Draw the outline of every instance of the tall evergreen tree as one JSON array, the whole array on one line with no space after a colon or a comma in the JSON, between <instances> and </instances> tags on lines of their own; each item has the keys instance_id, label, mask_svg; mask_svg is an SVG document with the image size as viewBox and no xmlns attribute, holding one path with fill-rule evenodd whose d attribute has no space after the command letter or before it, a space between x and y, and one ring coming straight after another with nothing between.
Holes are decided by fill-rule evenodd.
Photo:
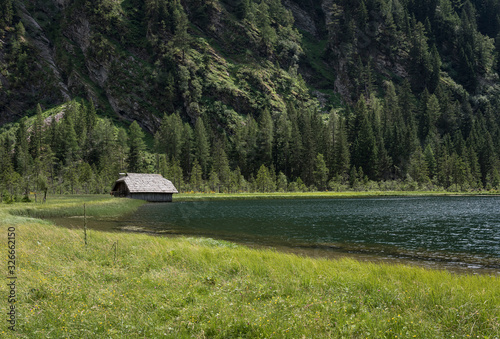
<instances>
[{"instance_id":1,"label":"tall evergreen tree","mask_svg":"<svg viewBox=\"0 0 500 339\"><path fill-rule=\"evenodd\" d=\"M428 86L432 73L432 66L424 25L420 22L413 22L413 26L411 42L410 59L410 72L413 90L420 92Z\"/></svg>"},{"instance_id":2,"label":"tall evergreen tree","mask_svg":"<svg viewBox=\"0 0 500 339\"><path fill-rule=\"evenodd\" d=\"M2 28L6 26L8 26L12 23L13 13L13 7L12 0L0 0L0 28Z\"/></svg>"},{"instance_id":3,"label":"tall evergreen tree","mask_svg":"<svg viewBox=\"0 0 500 339\"><path fill-rule=\"evenodd\" d=\"M16 132L16 138L14 158L14 162L15 170L24 178L28 173L31 165L32 159L29 153L28 137L28 133L25 124L25 119L20 119L19 126Z\"/></svg>"},{"instance_id":4,"label":"tall evergreen tree","mask_svg":"<svg viewBox=\"0 0 500 339\"><path fill-rule=\"evenodd\" d=\"M30 141L31 141L31 151L32 155L35 159L39 157L41 151L42 141L42 135L43 123L42 110L40 104L37 104L35 121L33 125Z\"/></svg>"},{"instance_id":5,"label":"tall evergreen tree","mask_svg":"<svg viewBox=\"0 0 500 339\"><path fill-rule=\"evenodd\" d=\"M269 111L267 108L262 111L259 123L258 147L259 151L259 163L263 164L269 167L273 164L273 155L272 153L273 149L274 129L274 125Z\"/></svg>"},{"instance_id":6,"label":"tall evergreen tree","mask_svg":"<svg viewBox=\"0 0 500 339\"><path fill-rule=\"evenodd\" d=\"M183 169L186 176L190 171L192 167L193 156L194 142L193 129L188 123L184 123L183 132L183 141L181 151L181 165Z\"/></svg>"},{"instance_id":7,"label":"tall evergreen tree","mask_svg":"<svg viewBox=\"0 0 500 339\"><path fill-rule=\"evenodd\" d=\"M346 128L345 119L340 118L337 130L334 147L334 173L342 177L347 178L350 167L350 157L349 146L347 138L347 132Z\"/></svg>"},{"instance_id":8,"label":"tall evergreen tree","mask_svg":"<svg viewBox=\"0 0 500 339\"><path fill-rule=\"evenodd\" d=\"M200 190L202 183L202 169L197 160L196 158L193 163L192 170L191 168L190 181L191 189L192 189L196 192L200 191Z\"/></svg>"},{"instance_id":9,"label":"tall evergreen tree","mask_svg":"<svg viewBox=\"0 0 500 339\"><path fill-rule=\"evenodd\" d=\"M318 189L323 190L325 190L327 185L326 186L328 179L329 171L326 165L326 163L322 154L318 153L315 160L315 168L313 174L314 178L314 182Z\"/></svg>"},{"instance_id":10,"label":"tall evergreen tree","mask_svg":"<svg viewBox=\"0 0 500 339\"><path fill-rule=\"evenodd\" d=\"M358 129L356 138L354 140L352 152L352 161L355 166L363 168L363 171L367 174L369 178L374 179L377 175L376 171L377 151L376 142L371 124L369 120L367 107L363 96L358 102L355 109L356 123Z\"/></svg>"},{"instance_id":11,"label":"tall evergreen tree","mask_svg":"<svg viewBox=\"0 0 500 339\"><path fill-rule=\"evenodd\" d=\"M203 176L206 177L208 174L208 166L210 162L210 147L206 130L203 121L201 117L199 117L196 122L195 126L194 137L194 155L201 168Z\"/></svg>"},{"instance_id":12,"label":"tall evergreen tree","mask_svg":"<svg viewBox=\"0 0 500 339\"><path fill-rule=\"evenodd\" d=\"M144 137L144 133L138 123L135 121L129 126L129 147L128 168L129 172L135 172L140 173L145 169L144 162L144 154L145 148Z\"/></svg>"},{"instance_id":13,"label":"tall evergreen tree","mask_svg":"<svg viewBox=\"0 0 500 339\"><path fill-rule=\"evenodd\" d=\"M291 129L291 124L289 120L288 115L286 111L281 113L281 114L276 125L275 132L275 150L274 152L276 160L276 166L278 171L282 171L286 176L290 176L290 157Z\"/></svg>"}]
</instances>

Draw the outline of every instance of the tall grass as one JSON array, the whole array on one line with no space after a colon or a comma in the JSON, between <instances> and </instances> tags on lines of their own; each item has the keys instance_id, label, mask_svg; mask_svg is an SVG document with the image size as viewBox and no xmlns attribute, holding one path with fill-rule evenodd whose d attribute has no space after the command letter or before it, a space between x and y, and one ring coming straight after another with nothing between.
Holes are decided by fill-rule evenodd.
<instances>
[{"instance_id":1,"label":"tall grass","mask_svg":"<svg viewBox=\"0 0 500 339\"><path fill-rule=\"evenodd\" d=\"M26 216L37 218L76 216L83 216L83 204L89 207L87 213L88 216L114 217L128 213L136 209L145 202L140 200L130 199L117 199L110 196L94 195L72 195L68 196L60 195L49 196L47 203L21 203L17 204L0 206L0 210L7 210L11 215Z\"/></svg>"},{"instance_id":2,"label":"tall grass","mask_svg":"<svg viewBox=\"0 0 500 339\"><path fill-rule=\"evenodd\" d=\"M397 265L362 263L350 259L332 260L307 258L265 250L257 250L214 239L156 237L139 234L90 232L88 248L83 245L83 234L76 230L58 228L50 224L22 217L10 217L9 222L2 222L0 244L6 244L6 225L16 222L18 261L18 328L16 333L9 332L4 324L0 331L0 337L25 338L246 338L465 338L498 338L500 331L500 277L456 275L447 272ZM89 198L89 212L106 200L93 203ZM6 295L7 286L0 283L0 294ZM7 212L0 209L2 221ZM119 204L129 204L124 200L117 200Z\"/></svg>"}]
</instances>

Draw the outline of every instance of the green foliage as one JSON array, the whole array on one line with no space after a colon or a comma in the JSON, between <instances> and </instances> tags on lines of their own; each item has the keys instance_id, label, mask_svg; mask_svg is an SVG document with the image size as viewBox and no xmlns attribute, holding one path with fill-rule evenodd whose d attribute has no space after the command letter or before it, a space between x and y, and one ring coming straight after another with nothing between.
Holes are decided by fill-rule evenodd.
<instances>
[{"instance_id":1,"label":"green foliage","mask_svg":"<svg viewBox=\"0 0 500 339\"><path fill-rule=\"evenodd\" d=\"M0 3L0 28L3 28L11 24L13 16L13 7L12 0L1 0Z\"/></svg>"},{"instance_id":2,"label":"green foliage","mask_svg":"<svg viewBox=\"0 0 500 339\"><path fill-rule=\"evenodd\" d=\"M315 169L313 174L314 176L314 181L319 190L325 190L327 186L327 183L329 171L326 165L323 155L318 153L318 154L315 161Z\"/></svg>"},{"instance_id":3,"label":"green foliage","mask_svg":"<svg viewBox=\"0 0 500 339\"><path fill-rule=\"evenodd\" d=\"M143 152L145 151L144 134L142 130L135 120L129 127L129 156L128 160L130 172L141 173L144 168L144 156Z\"/></svg>"},{"instance_id":4,"label":"green foliage","mask_svg":"<svg viewBox=\"0 0 500 339\"><path fill-rule=\"evenodd\" d=\"M96 98L96 102L75 99L58 108L53 90L39 91L39 84L60 83L44 69L34 43L31 24L10 13L11 0L2 0L2 25L0 110L17 109L27 83L33 87L30 93L41 93L42 100L22 100L31 117L8 129L2 141L2 172L7 179L2 185L14 195L38 186L35 178L44 177L51 192L106 192L119 171L159 172L174 179L179 189L226 192L264 190L349 189L357 190L408 185L414 188L473 190L497 187L500 139L498 67L499 45L492 42L500 32L497 16L499 1L471 2L440 0L411 1L337 0L328 8L301 2L286 7L278 0L201 1L195 0L126 1L121 3L105 0L75 3L60 9L36 2L28 5L36 21L50 11L52 19L41 26L56 50L54 62L61 73L62 82L71 83L68 94ZM123 118L138 120L127 132L110 108L121 109ZM83 45L74 32L85 32L88 38ZM89 21L88 32L82 29L79 17ZM150 144L154 133L154 150ZM55 107L44 112L42 107Z\"/></svg>"},{"instance_id":5,"label":"green foliage","mask_svg":"<svg viewBox=\"0 0 500 339\"><path fill-rule=\"evenodd\" d=\"M207 133L202 119L198 118L195 125L194 144L194 155L196 160L200 166L203 176L206 176L208 173L208 165L210 162L210 145L208 139Z\"/></svg>"},{"instance_id":6,"label":"green foliage","mask_svg":"<svg viewBox=\"0 0 500 339\"><path fill-rule=\"evenodd\" d=\"M275 191L275 183L271 176L268 169L265 165L261 165L261 166L257 174L256 180L257 190L260 192L271 192Z\"/></svg>"},{"instance_id":7,"label":"green foliage","mask_svg":"<svg viewBox=\"0 0 500 339\"><path fill-rule=\"evenodd\" d=\"M346 259L328 260L281 253L273 250L252 249L220 240L172 237L153 237L143 234L130 234L126 232L89 232L89 246L84 246L81 229L66 229L32 218L43 216L81 216L85 202L88 215L104 217L130 213L140 205L141 201L91 196L65 196L50 198L47 204L21 205L17 203L0 206L0 219L8 226L15 226L23 241L16 250L20 258L27 257L18 276L26 288L25 293L19 293L16 305L21 309L30 310L16 329L16 336L32 337L35 332L42 337L85 337L90 331L93 336L142 337L157 338L165 335L178 338L196 336L200 333L215 338L244 337L358 337L372 333L385 337L461 337L469 333L482 337L495 337L498 327L497 309L499 294L498 277L485 275L467 275L400 265L376 264ZM350 197L358 197L364 194L350 193ZM291 195L279 194L280 199ZM304 199L312 194L302 194Z\"/></svg>"}]
</instances>

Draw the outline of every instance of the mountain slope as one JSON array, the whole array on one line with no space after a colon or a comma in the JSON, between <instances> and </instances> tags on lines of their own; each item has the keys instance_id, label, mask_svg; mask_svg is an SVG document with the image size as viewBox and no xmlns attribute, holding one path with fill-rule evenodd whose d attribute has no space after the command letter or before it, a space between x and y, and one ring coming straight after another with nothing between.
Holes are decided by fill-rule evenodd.
<instances>
[{"instance_id":1,"label":"mountain slope","mask_svg":"<svg viewBox=\"0 0 500 339\"><path fill-rule=\"evenodd\" d=\"M499 61L500 1L417 0L282 0L184 0L126 1L94 0L85 1L45 0L30 1L0 0L3 15L0 19L0 125L35 114L37 102L44 110L81 97L85 100L66 107L75 107L67 126L86 125L80 116L95 106L98 114L122 126L134 121L155 137L155 145L149 137L148 150L164 157L168 168L180 167L182 180L191 180L194 167L201 166L201 180L208 181L213 173L229 187L229 171L238 171L248 181L269 176L276 183L281 172L284 178L318 188L355 187L373 181L401 180L419 186L467 188L494 187L499 185L500 111ZM94 152L86 140L79 140L81 150L90 147L89 153L73 155L98 172L104 170L101 151ZM144 160L149 171L160 171L160 161ZM106 173L139 165L122 161ZM68 162L62 149L57 157L59 171ZM15 148L19 140L6 141L4 148ZM122 159L130 157L128 145L123 145ZM86 132L90 138L95 125L88 123ZM30 145L33 160L41 154ZM25 133L35 133L29 125Z\"/></svg>"}]
</instances>

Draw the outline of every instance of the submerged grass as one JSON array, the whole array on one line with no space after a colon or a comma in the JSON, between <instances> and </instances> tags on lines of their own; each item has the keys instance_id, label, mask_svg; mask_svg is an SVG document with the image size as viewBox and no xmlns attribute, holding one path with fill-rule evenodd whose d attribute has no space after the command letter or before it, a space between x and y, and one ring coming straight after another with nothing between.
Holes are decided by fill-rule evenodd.
<instances>
[{"instance_id":1,"label":"submerged grass","mask_svg":"<svg viewBox=\"0 0 500 339\"><path fill-rule=\"evenodd\" d=\"M497 338L500 331L500 282L498 277L460 275L408 266L362 263L350 259L332 260L307 258L265 250L257 250L214 239L156 237L140 234L90 232L88 248L83 245L83 232L55 227L47 222L25 217L10 216L9 211L38 213L15 204L0 207L2 251L7 251L7 227L16 225L17 274L18 278L17 330L14 334L8 330L6 321L0 329L0 337L33 338L182 338L186 337L243 338L413 338ZM54 212L67 205L88 203L88 213L108 213L102 206L130 211L129 200L116 199L112 204L106 199L87 197L53 203ZM7 285L1 283L0 294L7 295Z\"/></svg>"}]
</instances>

